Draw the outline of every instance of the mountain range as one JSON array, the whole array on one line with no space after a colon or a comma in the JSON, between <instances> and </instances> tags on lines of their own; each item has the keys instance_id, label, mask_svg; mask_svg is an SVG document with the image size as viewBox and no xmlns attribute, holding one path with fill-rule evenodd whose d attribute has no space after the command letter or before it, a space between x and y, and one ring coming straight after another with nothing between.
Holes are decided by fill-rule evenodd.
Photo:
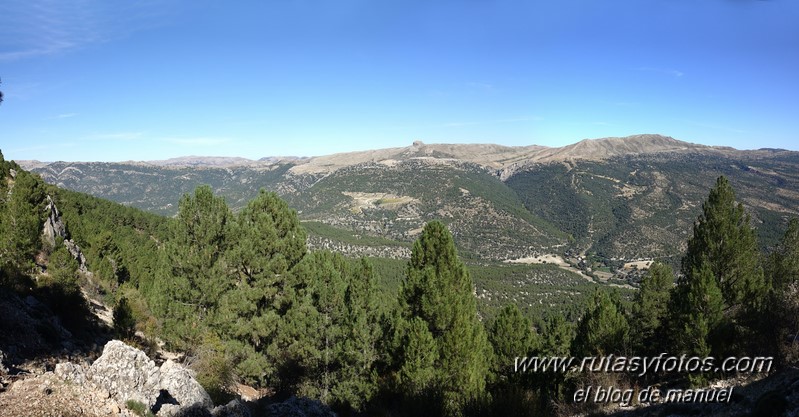
<instances>
[{"instance_id":1,"label":"mountain range","mask_svg":"<svg viewBox=\"0 0 799 417\"><path fill-rule=\"evenodd\" d=\"M424 224L433 219L443 220L453 233L462 255L470 259L541 262L567 262L599 275L622 271L628 262L657 258L675 261L681 255L706 195L718 176L727 176L758 230L762 247L771 246L785 229L789 217L799 216L799 152L773 149L743 150L694 144L659 135L639 135L621 138L588 139L563 147L526 146L512 147L490 144L426 144L416 140L411 146L310 157L270 157L258 159L192 156L159 161L95 162L62 162L16 161L24 168L40 174L47 182L165 215L175 215L179 196L207 183L234 208L243 207L261 188L276 192L297 210L309 233L309 245L352 253L403 258Z\"/></svg>"}]
</instances>

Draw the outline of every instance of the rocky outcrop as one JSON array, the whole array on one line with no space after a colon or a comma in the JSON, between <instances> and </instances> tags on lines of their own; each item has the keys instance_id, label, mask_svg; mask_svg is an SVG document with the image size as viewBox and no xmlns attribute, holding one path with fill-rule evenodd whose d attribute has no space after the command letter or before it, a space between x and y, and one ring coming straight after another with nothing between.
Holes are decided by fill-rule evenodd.
<instances>
[{"instance_id":1,"label":"rocky outcrop","mask_svg":"<svg viewBox=\"0 0 799 417\"><path fill-rule=\"evenodd\" d=\"M145 353L118 340L114 340L107 343L102 354L92 365L90 371L90 377L93 383L109 391L111 395L118 403L123 404L129 400L135 400L150 407L154 406L160 393L160 374L159 369L153 361L149 359Z\"/></svg>"},{"instance_id":2,"label":"rocky outcrop","mask_svg":"<svg viewBox=\"0 0 799 417\"><path fill-rule=\"evenodd\" d=\"M91 366L68 363L57 364L53 373L60 380L95 391L112 400L121 409L125 409L130 400L141 403L161 417L179 416L184 417L197 416L212 417L249 417L249 411L239 400L215 408L211 398L196 379L192 371L169 359L159 367L142 351L117 340L107 342L102 354Z\"/></svg>"},{"instance_id":3,"label":"rocky outcrop","mask_svg":"<svg viewBox=\"0 0 799 417\"><path fill-rule=\"evenodd\" d=\"M4 363L6 359L4 353L1 349L0 351L0 376L5 375L8 373L8 368L5 367Z\"/></svg>"},{"instance_id":4,"label":"rocky outcrop","mask_svg":"<svg viewBox=\"0 0 799 417\"><path fill-rule=\"evenodd\" d=\"M176 402L182 406L188 407L198 405L208 408L213 407L213 403L210 397L200 384L196 381L194 373L171 360L168 360L160 366L160 388L167 391Z\"/></svg>"},{"instance_id":5,"label":"rocky outcrop","mask_svg":"<svg viewBox=\"0 0 799 417\"><path fill-rule=\"evenodd\" d=\"M47 217L44 223L42 233L44 240L54 247L57 241L63 239L63 243L66 247L74 259L78 261L79 269L82 273L89 273L85 256L82 252L80 247L72 240L67 238L68 237L65 225L61 218L61 214L50 195L46 197L47 203L45 210Z\"/></svg>"},{"instance_id":6,"label":"rocky outcrop","mask_svg":"<svg viewBox=\"0 0 799 417\"><path fill-rule=\"evenodd\" d=\"M335 413L318 400L292 397L283 402L266 405L235 399L226 404L214 407L211 398L197 381L192 371L171 360L167 360L159 367L142 351L115 339L106 344L100 357L93 364L64 362L55 365L54 371L19 379L6 390L0 389L0 416L7 417L73 415L96 417L102 416L135 417L139 413L128 408L128 400L139 402L159 417L252 417L250 407L257 407L262 411L258 415L274 417L336 417Z\"/></svg>"},{"instance_id":7,"label":"rocky outcrop","mask_svg":"<svg viewBox=\"0 0 799 417\"><path fill-rule=\"evenodd\" d=\"M668 402L651 405L638 404L638 408L603 414L612 417L688 417L697 416L718 417L741 416L776 416L799 417L799 369L795 366L789 366L761 379L747 382L747 376L743 375L735 376L727 380L715 381L712 387L717 388L734 387L729 401L721 403L696 401L678 402Z\"/></svg>"},{"instance_id":8,"label":"rocky outcrop","mask_svg":"<svg viewBox=\"0 0 799 417\"><path fill-rule=\"evenodd\" d=\"M41 375L18 380L10 385L8 390L0 395L0 416L6 417L59 416L104 417L137 417L134 413L118 405L109 395L107 391L95 388L90 385L66 382L50 371Z\"/></svg>"},{"instance_id":9,"label":"rocky outcrop","mask_svg":"<svg viewBox=\"0 0 799 417\"><path fill-rule=\"evenodd\" d=\"M65 381L72 382L78 384L83 384L87 382L87 376L89 371L87 367L69 362L60 363L55 366L54 373L55 375Z\"/></svg>"},{"instance_id":10,"label":"rocky outcrop","mask_svg":"<svg viewBox=\"0 0 799 417\"><path fill-rule=\"evenodd\" d=\"M67 235L65 226L61 219L61 215L52 198L48 195L46 198L47 202L45 209L47 216L44 223L43 230L43 235L45 239L50 245L54 246L56 242L57 238L66 239Z\"/></svg>"},{"instance_id":11,"label":"rocky outcrop","mask_svg":"<svg viewBox=\"0 0 799 417\"><path fill-rule=\"evenodd\" d=\"M85 256L82 252L79 246L71 239L66 239L68 240L64 240L64 244L74 259L78 262L79 266L79 270L83 273L88 273L87 263Z\"/></svg>"}]
</instances>

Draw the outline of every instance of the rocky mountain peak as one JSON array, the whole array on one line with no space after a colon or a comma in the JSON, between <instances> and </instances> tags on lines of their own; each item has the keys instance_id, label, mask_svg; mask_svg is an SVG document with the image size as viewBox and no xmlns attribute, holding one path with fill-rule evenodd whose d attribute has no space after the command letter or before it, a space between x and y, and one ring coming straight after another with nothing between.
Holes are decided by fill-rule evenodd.
<instances>
[{"instance_id":1,"label":"rocky mountain peak","mask_svg":"<svg viewBox=\"0 0 799 417\"><path fill-rule=\"evenodd\" d=\"M559 151L553 154L553 159L559 157L563 159L590 159L594 160L605 159L617 156L695 150L703 150L710 147L685 142L666 136L651 134L644 134L625 137L614 137L598 139L585 139L577 143L559 148L554 148Z\"/></svg>"}]
</instances>

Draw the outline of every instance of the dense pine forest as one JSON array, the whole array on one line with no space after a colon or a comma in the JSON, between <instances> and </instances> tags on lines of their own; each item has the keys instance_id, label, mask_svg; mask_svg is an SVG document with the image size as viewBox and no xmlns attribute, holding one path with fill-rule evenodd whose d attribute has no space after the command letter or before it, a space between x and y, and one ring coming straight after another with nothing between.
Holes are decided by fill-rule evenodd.
<instances>
[{"instance_id":1,"label":"dense pine forest","mask_svg":"<svg viewBox=\"0 0 799 417\"><path fill-rule=\"evenodd\" d=\"M534 311L511 302L488 315L481 309L470 270L458 256L453 236L442 221L429 221L411 248L410 260L390 265L399 285L386 286L381 261L307 249L307 235L294 210L274 193L264 190L236 212L207 185L181 197L176 217L167 218L50 185L0 156L0 292L39 295L78 335L88 310L83 291L113 306L116 336L152 352L162 340L168 350L183 352L216 404L232 398L231 383L241 383L265 390L275 399L297 396L318 400L342 415L524 416L598 412L604 404L574 401L575 390L592 385L640 387L656 384L695 388L735 374L718 371L644 374L628 373L590 374L561 368L538 372L518 370L519 358L567 356L575 357L685 355L692 357L774 357L775 369L797 362L797 344L789 342L799 331L799 220L791 220L779 244L763 252L748 213L735 197L734 184L720 176L700 209L679 268L656 262L647 272L632 298L608 286L599 286L569 312L559 309ZM55 206L65 226L64 236L42 234ZM70 251L71 244L80 247L83 258ZM0 317L0 332L12 328Z\"/></svg>"}]
</instances>

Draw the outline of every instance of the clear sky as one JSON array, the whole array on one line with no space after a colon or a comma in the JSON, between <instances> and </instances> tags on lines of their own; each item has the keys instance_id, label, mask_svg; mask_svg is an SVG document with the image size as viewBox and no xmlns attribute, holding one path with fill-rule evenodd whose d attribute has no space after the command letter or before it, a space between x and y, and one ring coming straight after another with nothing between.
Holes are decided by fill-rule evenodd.
<instances>
[{"instance_id":1,"label":"clear sky","mask_svg":"<svg viewBox=\"0 0 799 417\"><path fill-rule=\"evenodd\" d=\"M566 0L550 1L514 0L313 0L211 1L3 0L0 4L0 76L5 99L0 108L0 147L7 159L107 161L161 159L185 155L261 157L287 155L308 156L381 147L408 146L416 139L431 143L483 143L560 146L584 139L657 132L690 142L747 149L769 147L799 150L799 2L791 0Z\"/></svg>"}]
</instances>

